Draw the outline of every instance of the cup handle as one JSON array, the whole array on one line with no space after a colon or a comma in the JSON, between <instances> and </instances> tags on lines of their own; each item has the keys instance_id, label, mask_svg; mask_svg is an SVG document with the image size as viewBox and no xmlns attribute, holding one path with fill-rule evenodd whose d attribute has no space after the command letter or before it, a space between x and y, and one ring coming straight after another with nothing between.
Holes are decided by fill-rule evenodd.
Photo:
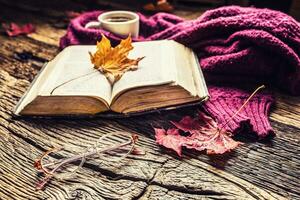
<instances>
[{"instance_id":1,"label":"cup handle","mask_svg":"<svg viewBox=\"0 0 300 200\"><path fill-rule=\"evenodd\" d=\"M93 22L88 22L85 26L85 28L100 28L101 27L101 23L98 21L91 21Z\"/></svg>"}]
</instances>

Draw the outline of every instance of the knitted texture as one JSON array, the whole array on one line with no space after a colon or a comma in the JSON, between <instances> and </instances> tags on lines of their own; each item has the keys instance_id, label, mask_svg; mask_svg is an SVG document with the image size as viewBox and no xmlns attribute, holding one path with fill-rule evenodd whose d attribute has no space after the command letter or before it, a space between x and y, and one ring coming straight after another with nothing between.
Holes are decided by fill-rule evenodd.
<instances>
[{"instance_id":1,"label":"knitted texture","mask_svg":"<svg viewBox=\"0 0 300 200\"><path fill-rule=\"evenodd\" d=\"M247 129L256 133L257 133L260 138L262 138L270 134L275 134L268 120L267 116L268 116L270 107L274 100L270 94L262 93L255 95L237 115L231 120L229 120L235 113L243 104L249 96L249 93L235 88L225 87L221 87L209 86L209 92L211 96L209 101L205 103L204 107L211 115L215 117L220 125L220 126L224 126L225 129L231 131L236 132Z\"/></svg>"},{"instance_id":2,"label":"knitted texture","mask_svg":"<svg viewBox=\"0 0 300 200\"><path fill-rule=\"evenodd\" d=\"M209 89L211 98L203 107L217 119L219 123L224 123L242 104L249 93L235 88L211 86L228 84L234 86L252 83L256 85L263 82L275 85L295 95L300 94L300 26L298 22L284 13L267 9L245 8L234 6L228 6L208 11L195 20L186 21L174 15L163 13L156 14L148 18L140 14L140 36L132 41L141 41L165 39L173 39L193 49L197 54L206 79L209 83ZM244 123L261 137L273 132L267 118L272 98L266 94L261 94L255 96L234 120L226 125L227 130L235 132L241 128ZM118 44L121 38L103 29L85 29L84 27L87 22L96 20L101 11L87 12L72 20L65 36L61 38L60 47L63 48L69 45L84 44L94 44L101 39L101 34L106 35L114 45Z\"/></svg>"}]
</instances>

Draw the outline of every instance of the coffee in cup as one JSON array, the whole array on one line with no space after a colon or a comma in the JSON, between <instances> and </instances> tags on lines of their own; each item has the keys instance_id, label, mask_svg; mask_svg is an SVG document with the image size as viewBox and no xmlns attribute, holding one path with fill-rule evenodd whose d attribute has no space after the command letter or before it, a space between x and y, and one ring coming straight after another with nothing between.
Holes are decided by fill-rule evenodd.
<instances>
[{"instance_id":1,"label":"coffee in cup","mask_svg":"<svg viewBox=\"0 0 300 200\"><path fill-rule=\"evenodd\" d=\"M123 37L127 37L129 34L133 37L138 37L139 31L139 17L136 13L128 11L109 11L111 12L106 12L99 15L97 19L99 20L90 22L85 25L85 28L102 28L115 34Z\"/></svg>"}]
</instances>

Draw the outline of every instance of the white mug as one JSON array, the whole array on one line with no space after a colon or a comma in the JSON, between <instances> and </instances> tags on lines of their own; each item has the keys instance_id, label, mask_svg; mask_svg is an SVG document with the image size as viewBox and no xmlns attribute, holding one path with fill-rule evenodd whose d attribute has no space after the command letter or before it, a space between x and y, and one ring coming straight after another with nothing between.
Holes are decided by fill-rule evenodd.
<instances>
[{"instance_id":1,"label":"white mug","mask_svg":"<svg viewBox=\"0 0 300 200\"><path fill-rule=\"evenodd\" d=\"M98 17L98 21L94 21L90 22L85 25L85 28L102 28L113 33L117 35L127 37L130 33L132 37L138 37L139 31L139 17L136 13L128 11L110 11L100 14Z\"/></svg>"}]
</instances>

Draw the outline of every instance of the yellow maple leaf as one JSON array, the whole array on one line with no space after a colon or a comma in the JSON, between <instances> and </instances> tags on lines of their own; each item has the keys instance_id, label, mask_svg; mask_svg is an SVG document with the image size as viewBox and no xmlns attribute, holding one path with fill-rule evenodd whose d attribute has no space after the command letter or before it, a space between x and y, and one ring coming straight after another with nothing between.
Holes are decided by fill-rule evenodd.
<instances>
[{"instance_id":1,"label":"yellow maple leaf","mask_svg":"<svg viewBox=\"0 0 300 200\"><path fill-rule=\"evenodd\" d=\"M98 70L104 74L111 84L113 84L120 79L125 72L129 70L137 70L139 61L145 57L141 57L136 59L130 59L127 57L130 51L133 49L131 37L129 36L125 39L121 41L119 45L113 48L109 40L103 34L100 42L97 42L97 51L93 54L89 51L91 61L94 66L94 68Z\"/></svg>"}]
</instances>

